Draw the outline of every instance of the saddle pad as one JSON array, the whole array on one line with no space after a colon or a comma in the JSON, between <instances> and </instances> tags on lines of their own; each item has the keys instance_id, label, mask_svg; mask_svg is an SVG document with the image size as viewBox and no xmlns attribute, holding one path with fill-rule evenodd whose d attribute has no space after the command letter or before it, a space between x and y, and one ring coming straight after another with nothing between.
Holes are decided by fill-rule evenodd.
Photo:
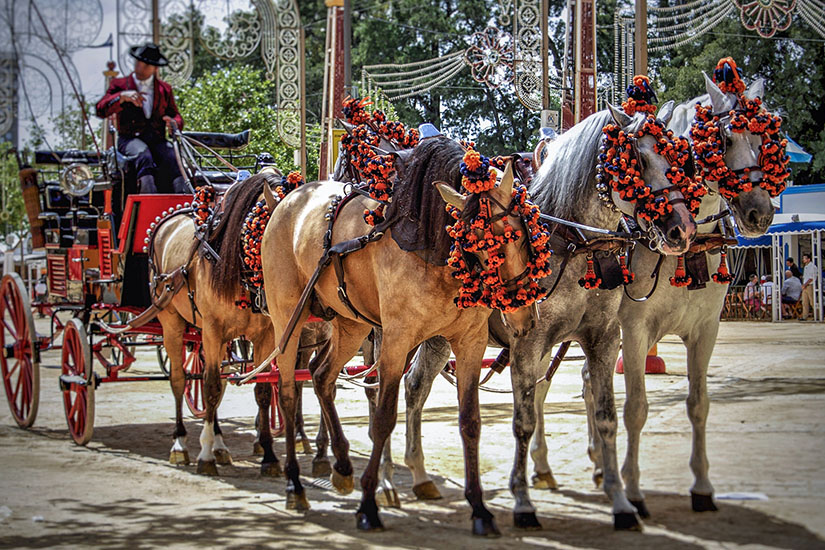
<instances>
[{"instance_id":1,"label":"saddle pad","mask_svg":"<svg viewBox=\"0 0 825 550\"><path fill-rule=\"evenodd\" d=\"M687 286L688 290L693 290L705 288L707 283L710 279L708 272L707 256L705 252L693 254L689 253L685 255L685 267L688 274L691 278L691 283Z\"/></svg>"}]
</instances>

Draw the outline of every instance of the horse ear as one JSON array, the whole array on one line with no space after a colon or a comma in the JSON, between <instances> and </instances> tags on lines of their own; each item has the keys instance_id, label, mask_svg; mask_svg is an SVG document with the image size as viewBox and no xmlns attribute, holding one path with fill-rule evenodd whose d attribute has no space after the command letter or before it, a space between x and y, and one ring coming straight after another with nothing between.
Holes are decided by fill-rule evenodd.
<instances>
[{"instance_id":1,"label":"horse ear","mask_svg":"<svg viewBox=\"0 0 825 550\"><path fill-rule=\"evenodd\" d=\"M659 110L657 117L660 120L666 125L668 125L673 115L674 111L675 103L673 100L669 100L669 101L662 105Z\"/></svg>"},{"instance_id":2,"label":"horse ear","mask_svg":"<svg viewBox=\"0 0 825 550\"><path fill-rule=\"evenodd\" d=\"M624 128L628 126L632 122L632 117L629 116L620 109L614 106L608 102L607 105L610 113L613 119L619 127Z\"/></svg>"},{"instance_id":3,"label":"horse ear","mask_svg":"<svg viewBox=\"0 0 825 550\"><path fill-rule=\"evenodd\" d=\"M712 108L714 114L722 113L728 110L729 101L726 95L713 81L704 71L702 72L705 82L706 90L710 97Z\"/></svg>"},{"instance_id":4,"label":"horse ear","mask_svg":"<svg viewBox=\"0 0 825 550\"><path fill-rule=\"evenodd\" d=\"M268 183L265 182L263 186L264 197L268 208L271 213L277 204L277 201Z\"/></svg>"},{"instance_id":5,"label":"horse ear","mask_svg":"<svg viewBox=\"0 0 825 550\"><path fill-rule=\"evenodd\" d=\"M451 187L446 183L442 181L436 181L434 183L444 201L460 210L464 209L466 203L467 197L463 195Z\"/></svg>"},{"instance_id":6,"label":"horse ear","mask_svg":"<svg viewBox=\"0 0 825 550\"><path fill-rule=\"evenodd\" d=\"M513 188L514 184L513 161L509 160L506 164L502 178L498 188L503 195L508 198L512 195Z\"/></svg>"},{"instance_id":7,"label":"horse ear","mask_svg":"<svg viewBox=\"0 0 825 550\"><path fill-rule=\"evenodd\" d=\"M357 126L346 121L341 121L341 122L348 134L352 134L352 132L356 127Z\"/></svg>"},{"instance_id":8,"label":"horse ear","mask_svg":"<svg viewBox=\"0 0 825 550\"><path fill-rule=\"evenodd\" d=\"M763 78L758 78L751 84L745 92L745 96L749 99L753 99L757 97L764 98L764 86L765 82Z\"/></svg>"}]
</instances>

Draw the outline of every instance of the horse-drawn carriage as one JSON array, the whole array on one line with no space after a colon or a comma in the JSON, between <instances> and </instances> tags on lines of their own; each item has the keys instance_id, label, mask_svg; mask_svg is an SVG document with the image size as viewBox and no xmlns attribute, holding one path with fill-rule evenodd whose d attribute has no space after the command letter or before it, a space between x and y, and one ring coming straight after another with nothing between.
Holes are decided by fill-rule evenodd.
<instances>
[{"instance_id":1,"label":"horse-drawn carriage","mask_svg":"<svg viewBox=\"0 0 825 550\"><path fill-rule=\"evenodd\" d=\"M94 420L94 392L102 383L168 380L169 374L162 342L162 328L156 319L136 324L137 317L152 317L153 301L149 294L149 270L144 238L158 216L192 202L192 194L138 195L128 161L112 148L101 155L91 151L36 151L34 162L37 167L20 166L20 178L35 248L46 250L47 294L35 300L18 274L9 272L0 282L0 317L3 321L0 339L4 352L0 358L4 386L12 414L19 427L30 427L36 419L40 387L41 353L55 348L62 336L59 379L70 435L81 446L91 439ZM249 130L238 134L173 132L173 144L182 174L191 189L210 184L219 192L272 159L267 153L257 155L240 152L249 142ZM203 413L201 378L203 359L199 330L189 326L184 336L184 363L187 376L185 395L188 407L196 417ZM136 349L155 347L162 373L150 375L126 375L136 360ZM242 343L231 346L223 365L244 367L247 363L248 347ZM50 329L46 335L36 331L32 311L50 314ZM95 360L106 374L94 372ZM232 168L215 168L218 161ZM214 151L220 148L225 158Z\"/></svg>"}]
</instances>

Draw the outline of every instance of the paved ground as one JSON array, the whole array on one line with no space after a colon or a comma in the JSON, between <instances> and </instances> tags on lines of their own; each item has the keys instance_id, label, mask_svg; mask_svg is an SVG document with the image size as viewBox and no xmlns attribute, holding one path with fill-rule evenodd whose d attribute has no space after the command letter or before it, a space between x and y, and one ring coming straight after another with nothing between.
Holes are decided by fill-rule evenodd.
<instances>
[{"instance_id":1,"label":"paved ground","mask_svg":"<svg viewBox=\"0 0 825 550\"><path fill-rule=\"evenodd\" d=\"M642 473L652 518L646 521L644 533L614 533L606 497L592 486L586 450L585 420L578 364L566 363L557 375L546 409L546 421L553 434L549 441L559 492L531 491L545 530L526 533L513 529L507 485L512 452L510 395L483 393L482 469L486 497L505 536L489 542L469 536L469 511L462 494L463 467L453 388L439 378L425 410L424 442L430 467L446 498L432 503L415 502L405 466L397 467L396 480L402 495L402 509L383 511L386 533L364 534L355 531L354 515L360 493L342 497L330 490L328 481L306 478L312 510L304 515L284 510L284 480L260 479L252 453L254 402L250 388L229 388L221 413L235 465L221 468L218 479L196 476L193 467L173 467L167 463L174 405L166 382L103 385L98 392L95 436L87 448L76 447L68 438L54 369L42 369L41 407L34 430L17 430L4 405L0 411L0 548L112 548L199 547L357 548L366 547L441 548L509 548L515 545L540 548L825 548L825 327L811 324L724 323L710 369L709 387L712 403L708 431L711 477L718 493L719 513L692 514L688 498L690 429L683 409L687 383L683 347L670 337L658 348L668 365L669 374L647 377L651 411L642 442ZM339 392L340 407L358 473L362 470L370 447L366 429L366 404L361 390L344 385ZM188 422L191 456L197 455L199 426L195 420ZM403 457L403 414L393 439L397 461ZM308 426L317 425L318 406L307 388ZM153 356L147 352L134 371L157 372ZM617 402L623 402L623 380L616 376ZM501 375L493 384L506 389L509 380ZM309 456L301 458L304 471L309 474ZM55 354L43 363L58 363ZM283 440L276 448L283 455Z\"/></svg>"}]
</instances>

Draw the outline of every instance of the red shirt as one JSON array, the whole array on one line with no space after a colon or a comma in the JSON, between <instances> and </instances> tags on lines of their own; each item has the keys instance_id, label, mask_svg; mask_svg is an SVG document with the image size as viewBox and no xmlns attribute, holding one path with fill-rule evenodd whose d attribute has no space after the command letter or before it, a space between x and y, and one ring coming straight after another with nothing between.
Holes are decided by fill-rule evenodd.
<instances>
[{"instance_id":1,"label":"red shirt","mask_svg":"<svg viewBox=\"0 0 825 550\"><path fill-rule=\"evenodd\" d=\"M165 137L165 123L162 118L167 115L175 120L180 130L183 128L183 121L175 102L171 86L155 76L154 81L154 95L151 116L147 119L142 109L131 103L120 103L120 92L138 89L131 73L125 77L112 79L105 96L96 104L96 113L98 117L105 118L116 114L117 126L119 135L123 137L133 137L150 132L160 137Z\"/></svg>"}]
</instances>

